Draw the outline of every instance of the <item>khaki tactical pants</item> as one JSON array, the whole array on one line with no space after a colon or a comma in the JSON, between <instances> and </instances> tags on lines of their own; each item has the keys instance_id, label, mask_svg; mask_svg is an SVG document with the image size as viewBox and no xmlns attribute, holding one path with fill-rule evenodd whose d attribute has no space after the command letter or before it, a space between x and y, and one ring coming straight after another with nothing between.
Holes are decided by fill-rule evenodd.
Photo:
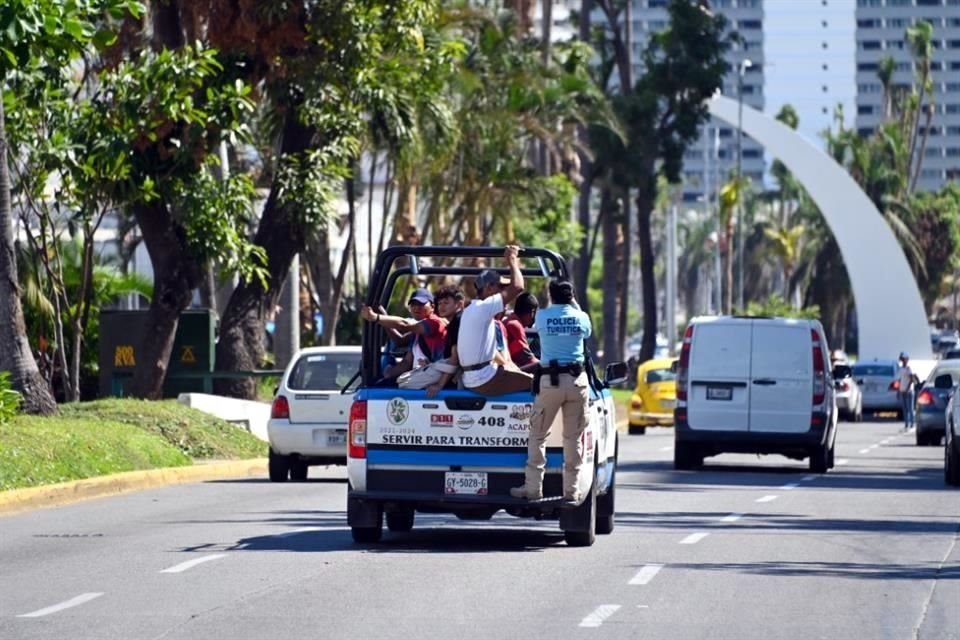
<instances>
[{"instance_id":1,"label":"khaki tactical pants","mask_svg":"<svg viewBox=\"0 0 960 640\"><path fill-rule=\"evenodd\" d=\"M525 485L529 493L541 493L546 462L546 440L558 412L562 410L563 430L563 488L565 497L573 497L577 490L579 474L583 461L583 448L581 437L587 425L588 417L588 380L586 372L575 378L569 374L559 374L557 386L552 386L549 375L541 376L540 394L536 396L530 426L528 444L528 458L525 473Z\"/></svg>"}]
</instances>

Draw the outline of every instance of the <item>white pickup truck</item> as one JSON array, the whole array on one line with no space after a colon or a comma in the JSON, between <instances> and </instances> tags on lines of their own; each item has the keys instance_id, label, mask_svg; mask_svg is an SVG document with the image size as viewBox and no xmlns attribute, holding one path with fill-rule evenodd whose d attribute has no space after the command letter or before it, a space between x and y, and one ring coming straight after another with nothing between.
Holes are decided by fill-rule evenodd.
<instances>
[{"instance_id":1,"label":"white pickup truck","mask_svg":"<svg viewBox=\"0 0 960 640\"><path fill-rule=\"evenodd\" d=\"M532 393L515 393L497 397L484 397L467 390L448 389L431 398L422 390L401 389L382 383L381 357L387 337L378 326L368 323L363 328L363 354L360 383L350 412L347 460L349 482L347 503L348 519L355 542L372 543L381 540L384 518L391 532L411 531L416 513L448 513L464 520L490 520L500 509L513 516L538 519L557 519L569 546L593 545L596 533L609 534L614 527L617 432L613 401L608 386L626 377L626 364L609 364L603 381L588 367L591 381L589 423L582 437L586 455L579 488L585 499L577 506L562 506L562 440L559 414L547 442L547 463L543 500L531 501L510 497L509 488L523 484L529 419L533 406ZM503 255L502 247L421 247L395 246L379 254L366 304L387 307L398 291L462 278L464 285L483 269L477 266L478 258L491 262ZM569 276L563 257L547 250L522 249L519 257L529 289L538 291L548 278Z\"/></svg>"}]
</instances>

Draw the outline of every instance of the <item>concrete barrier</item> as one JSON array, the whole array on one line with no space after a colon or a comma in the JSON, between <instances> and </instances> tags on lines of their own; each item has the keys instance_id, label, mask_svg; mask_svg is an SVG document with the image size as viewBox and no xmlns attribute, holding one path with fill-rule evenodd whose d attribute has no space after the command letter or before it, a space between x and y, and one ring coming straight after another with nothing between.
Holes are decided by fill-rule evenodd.
<instances>
[{"instance_id":1,"label":"concrete barrier","mask_svg":"<svg viewBox=\"0 0 960 640\"><path fill-rule=\"evenodd\" d=\"M178 397L179 403L238 425L263 441L268 441L267 426L270 417L271 405L267 403L199 393L181 393Z\"/></svg>"}]
</instances>

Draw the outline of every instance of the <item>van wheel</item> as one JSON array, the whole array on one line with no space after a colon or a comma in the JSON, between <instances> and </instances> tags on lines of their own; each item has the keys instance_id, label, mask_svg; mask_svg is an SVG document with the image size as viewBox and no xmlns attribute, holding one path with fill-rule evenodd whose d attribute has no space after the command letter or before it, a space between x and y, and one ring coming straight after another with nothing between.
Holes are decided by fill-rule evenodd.
<instances>
[{"instance_id":1,"label":"van wheel","mask_svg":"<svg viewBox=\"0 0 960 640\"><path fill-rule=\"evenodd\" d=\"M644 435L646 431L646 426L642 425L635 425L631 424L628 428L628 433L631 435Z\"/></svg>"},{"instance_id":2,"label":"van wheel","mask_svg":"<svg viewBox=\"0 0 960 640\"><path fill-rule=\"evenodd\" d=\"M863 413L862 398L861 398L853 415L852 420L857 423L863 422Z\"/></svg>"},{"instance_id":3,"label":"van wheel","mask_svg":"<svg viewBox=\"0 0 960 640\"><path fill-rule=\"evenodd\" d=\"M268 467L269 477L272 482L286 482L290 473L290 462L288 457L275 453L271 448L268 455Z\"/></svg>"},{"instance_id":4,"label":"van wheel","mask_svg":"<svg viewBox=\"0 0 960 640\"><path fill-rule=\"evenodd\" d=\"M944 455L945 459L944 470L944 475L945 481L948 485L960 487L960 455L957 450L956 445L956 440L952 441L944 447Z\"/></svg>"},{"instance_id":5,"label":"van wheel","mask_svg":"<svg viewBox=\"0 0 960 640\"><path fill-rule=\"evenodd\" d=\"M351 530L353 540L358 543L367 544L377 543L381 540L383 531L381 522L380 526L372 527L352 527Z\"/></svg>"},{"instance_id":6,"label":"van wheel","mask_svg":"<svg viewBox=\"0 0 960 640\"><path fill-rule=\"evenodd\" d=\"M694 446L685 443L675 442L674 451L674 469L679 470L690 470L698 468L703 465L703 456Z\"/></svg>"},{"instance_id":7,"label":"van wheel","mask_svg":"<svg viewBox=\"0 0 960 640\"><path fill-rule=\"evenodd\" d=\"M830 448L826 445L825 445L814 450L810 453L809 464L809 468L812 473L822 474L826 473L829 467L830 455Z\"/></svg>"},{"instance_id":8,"label":"van wheel","mask_svg":"<svg viewBox=\"0 0 960 640\"><path fill-rule=\"evenodd\" d=\"M414 525L415 513L412 509L407 510L395 511L387 511L386 516L387 528L392 532L399 533L405 533L411 531Z\"/></svg>"},{"instance_id":9,"label":"van wheel","mask_svg":"<svg viewBox=\"0 0 960 640\"><path fill-rule=\"evenodd\" d=\"M606 535L612 533L615 527L615 500L616 478L616 464L618 457L618 441L615 447L615 453L609 488L606 494L597 497L597 511L596 534Z\"/></svg>"},{"instance_id":10,"label":"van wheel","mask_svg":"<svg viewBox=\"0 0 960 640\"><path fill-rule=\"evenodd\" d=\"M308 476L308 467L307 463L300 461L295 461L290 464L290 477L292 481L302 482L307 480Z\"/></svg>"}]
</instances>

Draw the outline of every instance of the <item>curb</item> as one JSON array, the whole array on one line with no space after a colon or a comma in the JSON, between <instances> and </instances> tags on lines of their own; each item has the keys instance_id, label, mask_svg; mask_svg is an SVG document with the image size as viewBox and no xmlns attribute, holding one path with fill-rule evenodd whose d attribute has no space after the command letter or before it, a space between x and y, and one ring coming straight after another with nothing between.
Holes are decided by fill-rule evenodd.
<instances>
[{"instance_id":1,"label":"curb","mask_svg":"<svg viewBox=\"0 0 960 640\"><path fill-rule=\"evenodd\" d=\"M235 477L265 476L267 471L267 459L254 459L221 463L203 464L181 467L164 468L127 472L37 487L0 491L0 516L41 508L66 505L84 500L173 485L193 483Z\"/></svg>"}]
</instances>

